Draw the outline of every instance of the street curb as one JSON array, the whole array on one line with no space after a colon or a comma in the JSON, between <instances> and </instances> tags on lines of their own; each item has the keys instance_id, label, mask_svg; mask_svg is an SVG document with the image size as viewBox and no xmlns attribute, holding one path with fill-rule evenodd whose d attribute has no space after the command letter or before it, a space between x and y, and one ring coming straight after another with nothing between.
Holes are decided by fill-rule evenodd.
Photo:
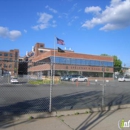
<instances>
[{"instance_id":1,"label":"street curb","mask_svg":"<svg viewBox=\"0 0 130 130\"><path fill-rule=\"evenodd\" d=\"M20 116L14 117L13 120L16 121L23 120L36 119L45 118L54 117L67 116L80 114L84 114L97 112L108 111L112 111L121 109L125 109L130 108L130 104L126 104L124 105L108 106L103 108L97 107L99 108L90 108L75 110L60 111L48 112L32 113L27 114Z\"/></svg>"}]
</instances>

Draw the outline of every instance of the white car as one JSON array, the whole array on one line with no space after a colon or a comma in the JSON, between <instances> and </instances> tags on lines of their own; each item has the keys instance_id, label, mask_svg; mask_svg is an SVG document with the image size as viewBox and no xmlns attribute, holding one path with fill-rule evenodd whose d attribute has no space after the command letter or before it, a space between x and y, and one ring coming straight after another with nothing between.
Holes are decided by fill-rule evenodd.
<instances>
[{"instance_id":1,"label":"white car","mask_svg":"<svg viewBox=\"0 0 130 130\"><path fill-rule=\"evenodd\" d=\"M88 81L88 78L83 76L77 76L72 78L71 77L71 81L75 81L73 82L78 81L86 81L84 82Z\"/></svg>"},{"instance_id":2,"label":"white car","mask_svg":"<svg viewBox=\"0 0 130 130\"><path fill-rule=\"evenodd\" d=\"M130 75L124 75L126 76L119 77L118 80L119 82L130 81Z\"/></svg>"},{"instance_id":3,"label":"white car","mask_svg":"<svg viewBox=\"0 0 130 130\"><path fill-rule=\"evenodd\" d=\"M18 83L19 82L17 78L13 78L9 81L12 83Z\"/></svg>"}]
</instances>

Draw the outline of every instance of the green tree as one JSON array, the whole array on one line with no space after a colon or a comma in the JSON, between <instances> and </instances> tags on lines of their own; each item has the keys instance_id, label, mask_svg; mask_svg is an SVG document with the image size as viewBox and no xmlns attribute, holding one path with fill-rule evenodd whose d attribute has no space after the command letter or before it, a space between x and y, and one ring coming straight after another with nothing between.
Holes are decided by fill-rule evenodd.
<instances>
[{"instance_id":1,"label":"green tree","mask_svg":"<svg viewBox=\"0 0 130 130\"><path fill-rule=\"evenodd\" d=\"M101 54L101 56L110 56L107 54Z\"/></svg>"},{"instance_id":2,"label":"green tree","mask_svg":"<svg viewBox=\"0 0 130 130\"><path fill-rule=\"evenodd\" d=\"M113 56L114 60L114 72L118 72L116 71L121 72L122 72L122 62L117 56Z\"/></svg>"}]
</instances>

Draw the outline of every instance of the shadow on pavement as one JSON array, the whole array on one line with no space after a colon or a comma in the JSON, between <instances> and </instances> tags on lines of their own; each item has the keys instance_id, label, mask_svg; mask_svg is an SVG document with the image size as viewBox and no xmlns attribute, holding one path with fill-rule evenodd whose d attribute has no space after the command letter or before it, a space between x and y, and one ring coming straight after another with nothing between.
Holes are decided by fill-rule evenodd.
<instances>
[{"instance_id":1,"label":"shadow on pavement","mask_svg":"<svg viewBox=\"0 0 130 130\"><path fill-rule=\"evenodd\" d=\"M101 91L91 91L89 92L79 92L68 94L63 95L55 97L53 97L52 102L52 111L66 110L79 109L83 109L88 108L91 110L93 109L91 108L97 107L101 108L101 99L102 99L101 95ZM11 105L0 107L0 116L1 114L0 123L0 127L4 124L6 124L13 121L15 117L19 117L23 115L24 114L35 113L44 112L48 112L49 110L49 98L47 97L45 98L41 98L33 100L27 100L23 102L19 102ZM102 111L97 118L90 122L91 116L83 122L85 125L79 130L83 130L91 126L93 123L98 121L99 119L110 111L112 106L114 105L118 105L120 109L120 105L126 100L130 101L129 100L129 95L125 95L125 97L123 93L111 99L108 98L106 102L106 106L110 106L109 107L108 111ZM116 111L111 111L108 115L108 116L114 113ZM76 128L78 129L82 126L80 126ZM98 124L100 122L99 120ZM103 120L105 119L104 117ZM92 127L94 127L93 125Z\"/></svg>"},{"instance_id":2,"label":"shadow on pavement","mask_svg":"<svg viewBox=\"0 0 130 130\"><path fill-rule=\"evenodd\" d=\"M90 130L91 130L97 125L111 115L120 109L120 106L122 102L124 99L124 97L122 94L120 97L118 96L113 99L114 100L109 101L108 105L107 103L108 109L107 111L103 111L99 112L95 115L92 113L90 114L88 118L81 123L75 130L87 130L85 129ZM119 103L115 105L119 105L118 106L116 110L112 110L111 112L111 106L112 108L113 104L115 104L115 102ZM128 99L126 98L125 98L126 101Z\"/></svg>"}]
</instances>

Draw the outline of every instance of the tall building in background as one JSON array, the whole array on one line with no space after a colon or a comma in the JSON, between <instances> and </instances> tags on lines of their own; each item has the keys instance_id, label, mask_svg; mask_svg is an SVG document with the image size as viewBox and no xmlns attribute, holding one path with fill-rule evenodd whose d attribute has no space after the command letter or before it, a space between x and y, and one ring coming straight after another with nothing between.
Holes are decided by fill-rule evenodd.
<instances>
[{"instance_id":1,"label":"tall building in background","mask_svg":"<svg viewBox=\"0 0 130 130\"><path fill-rule=\"evenodd\" d=\"M11 50L7 52L8 51L0 51L0 74L3 75L8 75L6 74L14 75L18 73L18 66L19 54L19 50L17 49L13 49L15 50Z\"/></svg>"}]
</instances>

